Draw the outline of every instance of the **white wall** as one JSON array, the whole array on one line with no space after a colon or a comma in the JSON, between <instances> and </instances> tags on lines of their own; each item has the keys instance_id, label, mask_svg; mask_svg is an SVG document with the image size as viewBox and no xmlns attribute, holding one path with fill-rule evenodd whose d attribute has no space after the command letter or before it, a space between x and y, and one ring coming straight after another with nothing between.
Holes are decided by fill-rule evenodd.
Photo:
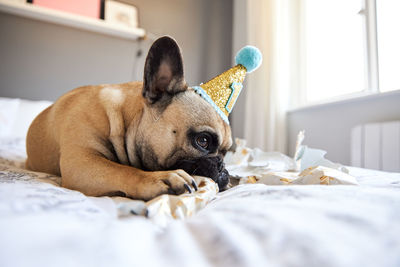
<instances>
[{"instance_id":1,"label":"white wall","mask_svg":"<svg viewBox=\"0 0 400 267\"><path fill-rule=\"evenodd\" d=\"M0 96L7 97L17 97L35 100L54 100L66 92L81 85L124 82L131 79L133 70L135 54L137 43L131 41L53 24L47 23L6 14L0 12L0 34L1 38L0 47Z\"/></svg>"},{"instance_id":2,"label":"white wall","mask_svg":"<svg viewBox=\"0 0 400 267\"><path fill-rule=\"evenodd\" d=\"M288 113L288 136L289 154L293 155L295 147L296 137L298 132L303 129L305 130L305 139L304 144L314 148L318 148L328 151L327 158L333 161L348 165L350 162L350 140L351 128L357 125L372 122L394 121L400 119L400 90L391 92L361 97L328 104L311 107L302 108Z\"/></svg>"}]
</instances>

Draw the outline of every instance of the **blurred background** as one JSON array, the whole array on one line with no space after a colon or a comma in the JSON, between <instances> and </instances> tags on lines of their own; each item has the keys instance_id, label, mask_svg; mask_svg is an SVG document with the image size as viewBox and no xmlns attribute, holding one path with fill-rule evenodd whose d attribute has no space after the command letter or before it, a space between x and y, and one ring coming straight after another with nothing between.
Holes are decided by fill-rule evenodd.
<instances>
[{"instance_id":1,"label":"blurred background","mask_svg":"<svg viewBox=\"0 0 400 267\"><path fill-rule=\"evenodd\" d=\"M234 65L234 56L241 47L248 44L257 46L264 55L262 68L246 76L245 86L230 118L234 137L245 138L249 146L271 151L279 151L293 155L297 133L304 129L306 133L305 143L309 146L326 150L328 159L344 164L390 171L400 171L400 65L400 38L398 34L400 2L396 0L152 0L29 0L0 0L0 97L53 101L69 90L82 85L125 82L142 79L144 61L150 45L157 38L167 34L176 39L183 53L186 80L190 86L207 81Z\"/></svg>"}]
</instances>

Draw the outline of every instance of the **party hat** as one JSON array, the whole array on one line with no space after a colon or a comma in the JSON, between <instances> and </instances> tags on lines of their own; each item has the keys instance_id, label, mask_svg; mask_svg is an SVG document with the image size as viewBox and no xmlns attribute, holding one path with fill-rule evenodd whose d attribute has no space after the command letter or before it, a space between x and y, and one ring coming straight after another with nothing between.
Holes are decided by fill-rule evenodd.
<instances>
[{"instance_id":1,"label":"party hat","mask_svg":"<svg viewBox=\"0 0 400 267\"><path fill-rule=\"evenodd\" d=\"M211 104L225 122L229 124L228 116L232 109L243 87L243 83L246 73L250 73L259 67L262 61L262 54L255 46L244 46L237 54L235 58L236 66L224 72L216 77L205 83L200 84L200 86L194 86L193 88L196 92L198 94Z\"/></svg>"}]
</instances>

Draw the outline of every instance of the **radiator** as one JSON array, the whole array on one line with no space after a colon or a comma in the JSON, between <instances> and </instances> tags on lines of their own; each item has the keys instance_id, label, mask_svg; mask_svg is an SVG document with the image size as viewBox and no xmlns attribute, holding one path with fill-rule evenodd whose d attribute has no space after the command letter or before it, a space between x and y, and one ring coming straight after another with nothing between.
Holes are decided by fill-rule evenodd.
<instances>
[{"instance_id":1,"label":"radiator","mask_svg":"<svg viewBox=\"0 0 400 267\"><path fill-rule=\"evenodd\" d=\"M394 122L371 123L357 126L352 129L351 134L351 166L360 167L379 170L387 171L400 172L400 121L392 121Z\"/></svg>"}]
</instances>

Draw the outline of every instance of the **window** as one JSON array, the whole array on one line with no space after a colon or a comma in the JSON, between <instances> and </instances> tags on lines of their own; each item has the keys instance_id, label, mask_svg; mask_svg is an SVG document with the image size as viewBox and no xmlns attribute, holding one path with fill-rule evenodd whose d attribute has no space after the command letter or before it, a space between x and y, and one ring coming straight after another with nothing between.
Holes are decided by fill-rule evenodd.
<instances>
[{"instance_id":1,"label":"window","mask_svg":"<svg viewBox=\"0 0 400 267\"><path fill-rule=\"evenodd\" d=\"M397 31L400 25L400 17L397 13L400 9L400 0L304 0L303 26L304 34L304 60L303 64L304 70L305 102L309 103L331 99L341 96L364 92L376 92L400 89L400 67L400 36Z\"/></svg>"},{"instance_id":2,"label":"window","mask_svg":"<svg viewBox=\"0 0 400 267\"><path fill-rule=\"evenodd\" d=\"M377 27L379 66L379 87L381 91L387 91L400 89L400 36L399 32L400 22L400 0L377 0L376 3L377 23Z\"/></svg>"},{"instance_id":3,"label":"window","mask_svg":"<svg viewBox=\"0 0 400 267\"><path fill-rule=\"evenodd\" d=\"M307 102L312 102L345 94L357 92L361 91L365 89L365 64L364 60L365 56L364 47L363 21L361 17L358 13L361 10L360 1L348 0L306 0L305 11L305 50L306 86L307 90L306 99Z\"/></svg>"}]
</instances>

